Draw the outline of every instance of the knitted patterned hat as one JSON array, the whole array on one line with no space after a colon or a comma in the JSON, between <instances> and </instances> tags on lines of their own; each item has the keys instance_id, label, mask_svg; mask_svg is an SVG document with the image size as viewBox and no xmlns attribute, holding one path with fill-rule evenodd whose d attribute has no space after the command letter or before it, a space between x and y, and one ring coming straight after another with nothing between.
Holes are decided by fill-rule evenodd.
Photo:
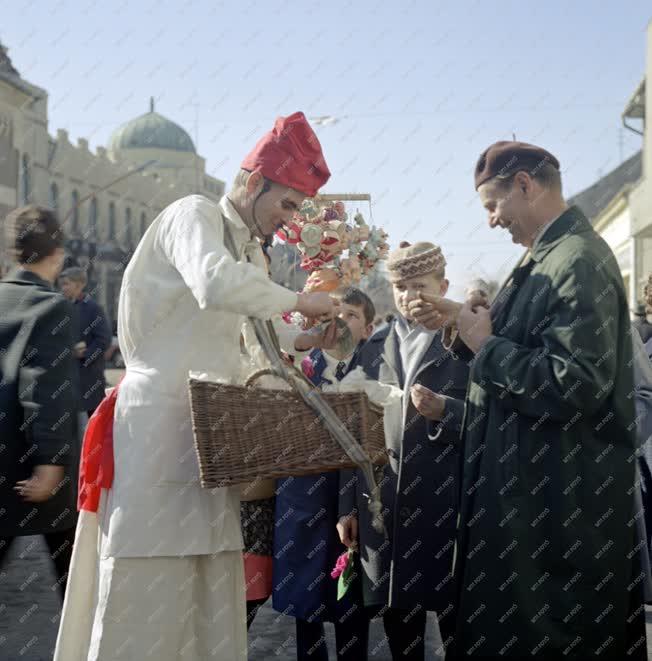
<instances>
[{"instance_id":1,"label":"knitted patterned hat","mask_svg":"<svg viewBox=\"0 0 652 661\"><path fill-rule=\"evenodd\" d=\"M394 282L431 273L439 278L444 278L446 262L439 246L429 242L418 242L412 245L408 242L401 242L399 248L392 252L389 256L387 264L390 280Z\"/></svg>"}]
</instances>

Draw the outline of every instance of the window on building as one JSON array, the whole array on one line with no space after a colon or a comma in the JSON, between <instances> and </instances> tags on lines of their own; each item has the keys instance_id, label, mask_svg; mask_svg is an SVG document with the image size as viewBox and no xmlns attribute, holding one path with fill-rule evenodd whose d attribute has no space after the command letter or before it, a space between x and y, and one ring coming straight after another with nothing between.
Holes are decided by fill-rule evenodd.
<instances>
[{"instance_id":1,"label":"window on building","mask_svg":"<svg viewBox=\"0 0 652 661\"><path fill-rule=\"evenodd\" d=\"M147 228L147 223L145 211L141 213L140 222L140 238L144 235Z\"/></svg>"},{"instance_id":2,"label":"window on building","mask_svg":"<svg viewBox=\"0 0 652 661\"><path fill-rule=\"evenodd\" d=\"M89 233L91 237L95 238L97 235L97 231L98 209L97 200L94 196L90 201L89 212Z\"/></svg>"},{"instance_id":3,"label":"window on building","mask_svg":"<svg viewBox=\"0 0 652 661\"><path fill-rule=\"evenodd\" d=\"M132 229L132 215L131 210L128 206L125 211L125 230L124 237L126 245L130 247L132 244L132 238L133 234Z\"/></svg>"},{"instance_id":4,"label":"window on building","mask_svg":"<svg viewBox=\"0 0 652 661\"><path fill-rule=\"evenodd\" d=\"M77 190L73 190L71 196L71 204L72 208L71 212L72 232L79 232L79 194Z\"/></svg>"},{"instance_id":5,"label":"window on building","mask_svg":"<svg viewBox=\"0 0 652 661\"><path fill-rule=\"evenodd\" d=\"M52 183L50 187L49 204L50 208L56 212L58 212L58 208L59 194L58 187L56 183Z\"/></svg>"},{"instance_id":6,"label":"window on building","mask_svg":"<svg viewBox=\"0 0 652 661\"><path fill-rule=\"evenodd\" d=\"M116 236L116 220L115 203L110 201L108 211L108 240L115 240Z\"/></svg>"},{"instance_id":7,"label":"window on building","mask_svg":"<svg viewBox=\"0 0 652 661\"><path fill-rule=\"evenodd\" d=\"M32 192L31 187L31 173L29 157L27 155L23 155L21 165L21 194L22 204L29 204L31 201Z\"/></svg>"}]
</instances>

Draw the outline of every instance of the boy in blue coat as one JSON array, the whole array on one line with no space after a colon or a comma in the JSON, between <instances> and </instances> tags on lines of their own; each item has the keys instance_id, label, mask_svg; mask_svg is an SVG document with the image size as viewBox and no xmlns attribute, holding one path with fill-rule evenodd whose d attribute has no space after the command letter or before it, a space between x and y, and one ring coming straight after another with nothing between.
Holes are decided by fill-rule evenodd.
<instances>
[{"instance_id":1,"label":"boy in blue coat","mask_svg":"<svg viewBox=\"0 0 652 661\"><path fill-rule=\"evenodd\" d=\"M355 581L342 600L337 601L337 581L329 576L338 556L346 551L339 539L336 528L340 487L340 472L334 471L320 474L279 480L277 487L274 542L273 605L276 610L296 618L297 660L327 661L328 655L324 634L323 622L334 622L338 660L364 661L367 657L368 631L369 621L362 605L359 582ZM360 290L351 287L342 294L339 315L348 325L356 346L348 357L335 357L326 350L314 348L302 363L304 373L317 386L337 382L358 366L366 367L360 361L360 349L372 332L375 313L372 301ZM294 345L298 350L310 347Z\"/></svg>"}]
</instances>

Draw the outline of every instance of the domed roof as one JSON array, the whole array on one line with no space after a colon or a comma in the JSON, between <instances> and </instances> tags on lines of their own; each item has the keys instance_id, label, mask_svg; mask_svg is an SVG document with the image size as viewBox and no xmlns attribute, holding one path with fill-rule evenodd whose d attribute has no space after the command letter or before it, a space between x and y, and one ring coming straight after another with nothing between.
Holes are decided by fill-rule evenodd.
<instances>
[{"instance_id":1,"label":"domed roof","mask_svg":"<svg viewBox=\"0 0 652 661\"><path fill-rule=\"evenodd\" d=\"M109 142L109 148L112 152L129 149L160 149L195 153L195 147L189 135L183 128L154 111L154 101L150 99L150 112L136 118L119 127L112 135Z\"/></svg>"}]
</instances>

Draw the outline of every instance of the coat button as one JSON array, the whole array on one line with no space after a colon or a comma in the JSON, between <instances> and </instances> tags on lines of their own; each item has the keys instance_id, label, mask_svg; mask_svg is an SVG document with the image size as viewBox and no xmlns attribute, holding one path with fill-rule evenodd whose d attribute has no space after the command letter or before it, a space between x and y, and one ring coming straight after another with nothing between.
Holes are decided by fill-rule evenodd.
<instances>
[{"instance_id":1,"label":"coat button","mask_svg":"<svg viewBox=\"0 0 652 661\"><path fill-rule=\"evenodd\" d=\"M399 514L402 521L409 519L411 515L411 511L409 507L405 506L402 506L400 510Z\"/></svg>"}]
</instances>

